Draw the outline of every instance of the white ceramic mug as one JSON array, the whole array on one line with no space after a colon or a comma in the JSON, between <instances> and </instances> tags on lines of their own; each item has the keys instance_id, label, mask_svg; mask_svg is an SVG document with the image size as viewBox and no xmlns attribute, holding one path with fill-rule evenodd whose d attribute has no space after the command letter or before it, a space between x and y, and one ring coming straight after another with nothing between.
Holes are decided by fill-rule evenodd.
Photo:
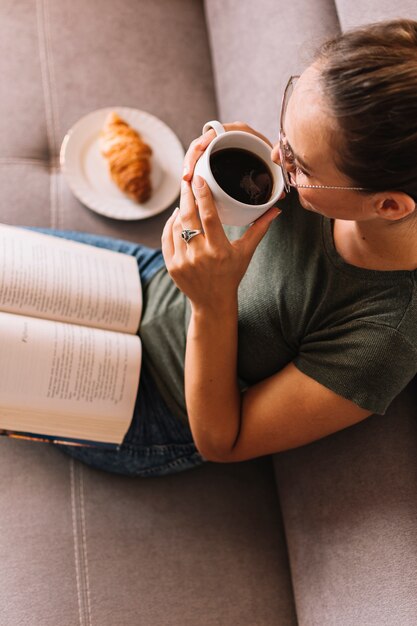
<instances>
[{"instance_id":1,"label":"white ceramic mug","mask_svg":"<svg viewBox=\"0 0 417 626\"><path fill-rule=\"evenodd\" d=\"M284 188L284 183L281 168L271 160L271 147L264 141L255 135L242 131L226 131L220 122L214 120L206 123L203 128L203 134L211 128L216 132L216 136L196 163L193 175L198 175L205 179L212 193L222 224L227 225L244 226L253 222L275 204L281 195ZM243 203L230 196L219 186L214 177L210 165L210 158L213 153L224 148L239 148L252 152L263 160L268 166L273 178L272 192L269 201L263 204L253 205Z\"/></svg>"}]
</instances>

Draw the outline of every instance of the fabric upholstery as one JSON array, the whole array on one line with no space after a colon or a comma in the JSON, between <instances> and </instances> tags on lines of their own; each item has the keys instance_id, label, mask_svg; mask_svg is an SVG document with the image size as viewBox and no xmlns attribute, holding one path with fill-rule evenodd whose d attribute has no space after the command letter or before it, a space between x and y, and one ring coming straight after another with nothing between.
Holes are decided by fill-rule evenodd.
<instances>
[{"instance_id":1,"label":"fabric upholstery","mask_svg":"<svg viewBox=\"0 0 417 626\"><path fill-rule=\"evenodd\" d=\"M59 171L58 156L61 143L66 132L79 118L95 109L118 104L151 112L167 123L177 133L185 148L200 131L203 124L217 115L207 34L202 3L194 0L122 1L46 0L4 0L0 5L1 76L0 89L0 179L7 179L0 193L0 219L4 222L66 228L140 239L143 243L159 245L161 232L170 210L149 220L126 223L105 218L92 212L75 199Z\"/></svg>"},{"instance_id":2,"label":"fabric upholstery","mask_svg":"<svg viewBox=\"0 0 417 626\"><path fill-rule=\"evenodd\" d=\"M417 19L417 3L413 0L402 0L398 3L391 0L362 0L358 3L351 2L350 0L335 0L337 10L342 30L345 30L376 21L391 19L402 18Z\"/></svg>"},{"instance_id":3,"label":"fabric upholstery","mask_svg":"<svg viewBox=\"0 0 417 626\"><path fill-rule=\"evenodd\" d=\"M339 33L339 25L333 0L299 0L292 2L261 0L255 2L236 0L204 0L208 24L220 119L224 122L242 120L267 136L272 143L277 140L279 125L278 115L283 89L290 75L299 73L310 63L316 49L326 38Z\"/></svg>"},{"instance_id":4,"label":"fabric upholstery","mask_svg":"<svg viewBox=\"0 0 417 626\"><path fill-rule=\"evenodd\" d=\"M0 462L2 481L0 493L0 581L3 599L0 608L0 625L5 626L27 625L134 626L191 626L246 625L249 621L256 626L275 626L278 615L280 626L296 626L286 549L271 462L267 459L229 466L211 464L176 476L152 479L138 479L107 474L81 465L47 444L6 440L0 441Z\"/></svg>"},{"instance_id":5,"label":"fabric upholstery","mask_svg":"<svg viewBox=\"0 0 417 626\"><path fill-rule=\"evenodd\" d=\"M359 424L309 445L274 456L279 496L283 512L298 618L300 626L354 626L365 624L369 626L415 626L417 611L417 475L416 470L417 448L417 422L415 416L417 397L417 384L415 380L394 402L384 416L372 416Z\"/></svg>"}]
</instances>

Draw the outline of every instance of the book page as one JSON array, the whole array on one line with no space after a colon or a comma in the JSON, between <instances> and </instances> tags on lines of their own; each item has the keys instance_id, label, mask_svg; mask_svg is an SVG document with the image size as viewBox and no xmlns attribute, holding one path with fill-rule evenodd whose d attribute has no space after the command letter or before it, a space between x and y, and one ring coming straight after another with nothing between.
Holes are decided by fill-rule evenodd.
<instances>
[{"instance_id":1,"label":"book page","mask_svg":"<svg viewBox=\"0 0 417 626\"><path fill-rule=\"evenodd\" d=\"M101 441L120 441L130 425L137 393L141 360L141 343L138 336L0 312L0 428L4 428Z\"/></svg>"},{"instance_id":2,"label":"book page","mask_svg":"<svg viewBox=\"0 0 417 626\"><path fill-rule=\"evenodd\" d=\"M36 232L0 224L0 310L7 312L56 320L135 334L138 329L142 307L142 292L136 259L131 256Z\"/></svg>"}]
</instances>

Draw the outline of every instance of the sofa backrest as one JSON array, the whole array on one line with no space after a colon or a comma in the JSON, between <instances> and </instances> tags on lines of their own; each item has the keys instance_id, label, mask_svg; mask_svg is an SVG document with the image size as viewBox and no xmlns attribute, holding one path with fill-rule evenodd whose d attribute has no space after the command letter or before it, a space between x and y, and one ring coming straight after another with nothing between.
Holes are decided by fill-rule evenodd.
<instances>
[{"instance_id":1,"label":"sofa backrest","mask_svg":"<svg viewBox=\"0 0 417 626\"><path fill-rule=\"evenodd\" d=\"M290 2L271 0L205 0L205 6L220 119L224 121L242 120L259 130L272 141L276 141L278 130L278 113L283 89L289 76L300 73L310 63L315 51L324 40L347 29L371 22L402 17L417 19L417 0L400 0L396 2L389 0L297 0Z\"/></svg>"}]
</instances>

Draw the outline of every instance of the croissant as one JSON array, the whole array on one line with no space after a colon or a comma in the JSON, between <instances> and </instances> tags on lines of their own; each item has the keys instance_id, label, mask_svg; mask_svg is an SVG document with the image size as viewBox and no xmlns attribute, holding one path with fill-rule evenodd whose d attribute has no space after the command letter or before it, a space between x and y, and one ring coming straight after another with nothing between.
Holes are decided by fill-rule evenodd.
<instances>
[{"instance_id":1,"label":"croissant","mask_svg":"<svg viewBox=\"0 0 417 626\"><path fill-rule=\"evenodd\" d=\"M150 176L151 170L151 163L150 158L153 150L142 139L139 133L130 126L116 113L112 112L108 116L100 135L100 151L107 161L111 178L121 190L136 202L142 203L150 198L152 191Z\"/></svg>"}]
</instances>

